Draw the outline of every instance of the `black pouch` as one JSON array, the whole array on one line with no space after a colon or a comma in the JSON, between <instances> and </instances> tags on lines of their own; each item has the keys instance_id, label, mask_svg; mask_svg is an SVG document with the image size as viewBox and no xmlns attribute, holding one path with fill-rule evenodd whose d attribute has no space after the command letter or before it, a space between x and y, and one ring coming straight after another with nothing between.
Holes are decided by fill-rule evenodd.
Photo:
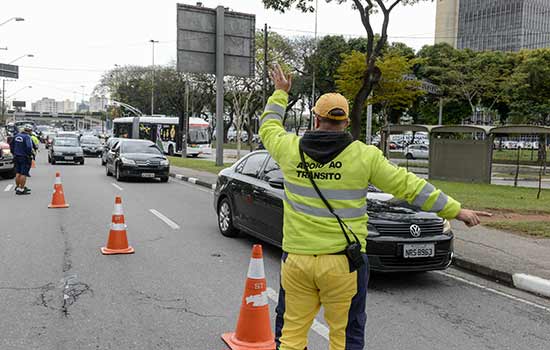
<instances>
[{"instance_id":1,"label":"black pouch","mask_svg":"<svg viewBox=\"0 0 550 350\"><path fill-rule=\"evenodd\" d=\"M361 268L365 263L362 252L361 251L361 247L360 243L354 242L353 242L346 247L345 252L350 264L351 268L351 272L352 272Z\"/></svg>"}]
</instances>

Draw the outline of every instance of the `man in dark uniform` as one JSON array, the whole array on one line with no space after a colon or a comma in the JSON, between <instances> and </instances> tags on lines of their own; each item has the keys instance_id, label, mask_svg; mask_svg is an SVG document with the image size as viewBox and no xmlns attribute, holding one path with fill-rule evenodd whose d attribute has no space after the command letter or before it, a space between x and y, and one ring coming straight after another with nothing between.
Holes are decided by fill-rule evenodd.
<instances>
[{"instance_id":1,"label":"man in dark uniform","mask_svg":"<svg viewBox=\"0 0 550 350\"><path fill-rule=\"evenodd\" d=\"M11 139L10 145L11 151L14 156L14 160L16 169L16 187L15 192L17 195L30 194L31 190L26 187L26 178L30 175L30 171L32 162L33 146L33 142L30 136L33 127L29 125L25 125L22 132L20 132Z\"/></svg>"}]
</instances>

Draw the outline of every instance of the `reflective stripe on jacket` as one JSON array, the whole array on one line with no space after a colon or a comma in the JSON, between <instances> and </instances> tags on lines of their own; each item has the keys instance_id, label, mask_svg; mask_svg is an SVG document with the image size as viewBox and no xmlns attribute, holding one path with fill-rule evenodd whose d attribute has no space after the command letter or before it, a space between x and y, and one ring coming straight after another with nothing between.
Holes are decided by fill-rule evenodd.
<instances>
[{"instance_id":1,"label":"reflective stripe on jacket","mask_svg":"<svg viewBox=\"0 0 550 350\"><path fill-rule=\"evenodd\" d=\"M364 251L366 244L367 229L366 196L369 183L390 194L424 210L435 212L441 217L450 219L456 217L461 207L458 202L415 175L390 163L378 148L354 141L331 161L325 164L318 163L305 154L306 165L302 164L299 152L299 137L285 131L282 122L288 100L287 93L278 89L269 99L261 119L260 136L265 147L281 168L285 179L284 217L283 232L283 250L290 253L311 255L336 253L344 250L347 244L339 225L313 189L303 166L308 167L316 183L335 210L353 230L360 240Z\"/></svg>"}]
</instances>

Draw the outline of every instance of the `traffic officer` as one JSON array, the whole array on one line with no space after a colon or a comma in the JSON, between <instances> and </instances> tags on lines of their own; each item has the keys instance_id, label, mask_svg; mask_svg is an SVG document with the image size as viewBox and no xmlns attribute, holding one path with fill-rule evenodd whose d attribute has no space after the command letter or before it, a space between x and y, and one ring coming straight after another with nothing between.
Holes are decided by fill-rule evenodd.
<instances>
[{"instance_id":1,"label":"traffic officer","mask_svg":"<svg viewBox=\"0 0 550 350\"><path fill-rule=\"evenodd\" d=\"M15 193L19 195L26 194L30 194L31 190L26 187L26 178L30 175L30 171L32 162L33 146L33 142L30 136L32 129L32 125L25 125L22 132L20 132L11 139L10 145L11 151L14 156L14 160L16 169L16 186Z\"/></svg>"},{"instance_id":2,"label":"traffic officer","mask_svg":"<svg viewBox=\"0 0 550 350\"><path fill-rule=\"evenodd\" d=\"M325 94L318 99L312 112L315 119L315 131L309 131L301 138L285 130L282 123L291 86L291 76L284 74L276 64L270 72L276 90L268 101L261 119L260 135L264 146L283 171L285 183L283 238L283 252L281 270L281 283L276 322L276 343L279 350L302 350L307 347L308 331L322 304L324 315L330 329L330 350L358 350L364 347L365 312L368 277L368 260L365 253L367 230L366 196L369 183L426 211L436 212L441 218L462 220L470 227L479 224L479 215L491 215L460 208L460 203L417 176L391 164L378 148L354 140L347 131L349 107L346 98L336 93Z\"/></svg>"}]
</instances>

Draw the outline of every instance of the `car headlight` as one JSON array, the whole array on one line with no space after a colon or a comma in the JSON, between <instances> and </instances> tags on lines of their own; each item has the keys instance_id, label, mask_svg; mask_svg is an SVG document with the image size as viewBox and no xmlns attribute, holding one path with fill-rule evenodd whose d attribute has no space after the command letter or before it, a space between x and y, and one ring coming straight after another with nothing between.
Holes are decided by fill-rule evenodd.
<instances>
[{"instance_id":1,"label":"car headlight","mask_svg":"<svg viewBox=\"0 0 550 350\"><path fill-rule=\"evenodd\" d=\"M120 159L123 164L128 165L134 165L136 164L134 160L121 157Z\"/></svg>"},{"instance_id":2,"label":"car headlight","mask_svg":"<svg viewBox=\"0 0 550 350\"><path fill-rule=\"evenodd\" d=\"M169 166L169 161L165 159L166 160L161 160L160 163L161 166Z\"/></svg>"},{"instance_id":3,"label":"car headlight","mask_svg":"<svg viewBox=\"0 0 550 350\"><path fill-rule=\"evenodd\" d=\"M54 156L60 156L63 154L60 152L54 152L56 151L53 152Z\"/></svg>"},{"instance_id":4,"label":"car headlight","mask_svg":"<svg viewBox=\"0 0 550 350\"><path fill-rule=\"evenodd\" d=\"M450 234L451 232L451 225L450 221L449 221L445 219L444 221L443 232L445 234Z\"/></svg>"},{"instance_id":5,"label":"car headlight","mask_svg":"<svg viewBox=\"0 0 550 350\"><path fill-rule=\"evenodd\" d=\"M83 156L83 152L81 151L77 152L76 151L76 156Z\"/></svg>"},{"instance_id":6,"label":"car headlight","mask_svg":"<svg viewBox=\"0 0 550 350\"><path fill-rule=\"evenodd\" d=\"M372 237L375 236L379 236L380 234L374 225L370 224L367 224L368 236Z\"/></svg>"},{"instance_id":7,"label":"car headlight","mask_svg":"<svg viewBox=\"0 0 550 350\"><path fill-rule=\"evenodd\" d=\"M6 155L11 155L11 150L8 148L4 149L2 149L1 152L2 154L8 156Z\"/></svg>"}]
</instances>

